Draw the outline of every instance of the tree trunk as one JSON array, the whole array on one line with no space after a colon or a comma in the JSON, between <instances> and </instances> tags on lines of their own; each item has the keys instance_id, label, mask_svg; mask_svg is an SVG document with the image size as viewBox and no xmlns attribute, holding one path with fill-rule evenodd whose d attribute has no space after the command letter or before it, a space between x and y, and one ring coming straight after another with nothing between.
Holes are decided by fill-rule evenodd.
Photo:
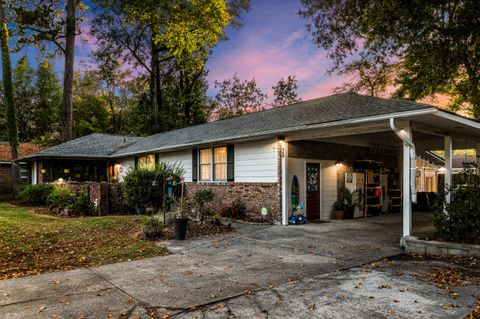
<instances>
[{"instance_id":1,"label":"tree trunk","mask_svg":"<svg viewBox=\"0 0 480 319\"><path fill-rule=\"evenodd\" d=\"M1 26L0 35L2 62L3 84L5 101L7 108L7 124L9 144L10 144L12 160L18 159L18 155L17 151L19 142L18 139L18 132L16 112L14 101L13 92L12 76L10 55L9 46L9 35L5 15L4 1L0 1L0 22Z\"/></svg>"},{"instance_id":2,"label":"tree trunk","mask_svg":"<svg viewBox=\"0 0 480 319\"><path fill-rule=\"evenodd\" d=\"M66 11L66 28L65 57L64 70L63 93L63 98L62 105L63 103L62 126L62 138L63 142L69 141L72 137L72 124L73 120L72 107L73 75L74 69L74 51L76 31L76 25L75 8L76 0L67 0Z\"/></svg>"}]
</instances>

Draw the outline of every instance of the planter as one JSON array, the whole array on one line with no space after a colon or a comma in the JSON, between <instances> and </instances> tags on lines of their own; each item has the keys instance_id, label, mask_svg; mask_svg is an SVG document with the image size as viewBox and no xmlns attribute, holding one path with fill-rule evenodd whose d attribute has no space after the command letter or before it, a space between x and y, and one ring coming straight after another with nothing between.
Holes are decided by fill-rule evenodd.
<instances>
[{"instance_id":1,"label":"planter","mask_svg":"<svg viewBox=\"0 0 480 319\"><path fill-rule=\"evenodd\" d=\"M344 219L353 219L354 213L354 209L347 211L344 212Z\"/></svg>"},{"instance_id":2,"label":"planter","mask_svg":"<svg viewBox=\"0 0 480 319\"><path fill-rule=\"evenodd\" d=\"M174 225L175 235L175 239L178 240L185 240L187 231L188 222L188 218L176 218L171 220Z\"/></svg>"},{"instance_id":3,"label":"planter","mask_svg":"<svg viewBox=\"0 0 480 319\"><path fill-rule=\"evenodd\" d=\"M345 219L344 218L344 211L335 211L335 216L337 220Z\"/></svg>"}]
</instances>

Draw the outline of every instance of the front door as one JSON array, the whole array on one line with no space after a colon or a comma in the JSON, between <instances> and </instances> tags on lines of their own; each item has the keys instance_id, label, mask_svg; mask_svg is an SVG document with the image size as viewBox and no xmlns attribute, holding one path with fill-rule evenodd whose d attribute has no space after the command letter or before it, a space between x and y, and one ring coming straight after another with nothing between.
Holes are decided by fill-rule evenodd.
<instances>
[{"instance_id":1,"label":"front door","mask_svg":"<svg viewBox=\"0 0 480 319\"><path fill-rule=\"evenodd\" d=\"M306 176L307 206L306 208L307 212L307 220L320 220L320 163L306 163Z\"/></svg>"}]
</instances>

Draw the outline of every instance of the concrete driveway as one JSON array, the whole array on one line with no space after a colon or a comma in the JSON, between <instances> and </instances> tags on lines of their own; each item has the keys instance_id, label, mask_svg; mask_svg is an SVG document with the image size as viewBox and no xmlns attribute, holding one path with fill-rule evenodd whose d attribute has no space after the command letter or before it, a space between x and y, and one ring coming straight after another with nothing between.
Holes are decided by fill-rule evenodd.
<instances>
[{"instance_id":1,"label":"concrete driveway","mask_svg":"<svg viewBox=\"0 0 480 319\"><path fill-rule=\"evenodd\" d=\"M108 265L96 268L54 273L8 280L0 282L0 313L2 318L148 318L152 315L165 316L191 316L199 309L218 305L275 289L286 294L300 283L309 283L318 290L318 282L324 282L320 286L327 288L326 278L331 278L331 289L336 290L339 270L351 269L350 279L355 280L361 271L360 265L403 253L398 244L401 231L401 215L391 215L362 220L340 221L289 227L271 226L240 225L236 232L198 240L188 240L183 242L169 241L164 243L174 254L168 256ZM414 221L417 234L427 235L432 231L430 214L416 215ZM462 300L462 305L452 311L466 312L475 300L472 292L469 299ZM229 318L230 314L218 314L214 311L210 313L213 317ZM431 307L435 300L429 300L425 305ZM253 318L251 313L246 312L245 317ZM205 312L201 317L209 317L209 312ZM259 307L258 317L264 312ZM241 311L236 317L244 317ZM428 289L426 294L434 297ZM253 309L246 303L246 309Z\"/></svg>"}]
</instances>

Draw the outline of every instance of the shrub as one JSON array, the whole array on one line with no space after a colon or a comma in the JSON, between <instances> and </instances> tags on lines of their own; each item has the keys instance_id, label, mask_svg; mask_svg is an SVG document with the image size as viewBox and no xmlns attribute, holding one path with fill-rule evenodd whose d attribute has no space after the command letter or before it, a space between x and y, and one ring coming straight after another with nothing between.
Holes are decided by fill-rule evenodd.
<instances>
[{"instance_id":1,"label":"shrub","mask_svg":"<svg viewBox=\"0 0 480 319\"><path fill-rule=\"evenodd\" d=\"M34 185L24 185L18 186L15 190L15 197L19 199L23 200L31 204L38 205L46 205L48 196L51 194L54 189L54 185L50 184L36 184Z\"/></svg>"},{"instance_id":2,"label":"shrub","mask_svg":"<svg viewBox=\"0 0 480 319\"><path fill-rule=\"evenodd\" d=\"M51 192L47 198L47 204L51 207L65 208L70 207L72 206L75 200L75 194L70 190L66 188L62 187L55 187L53 191Z\"/></svg>"},{"instance_id":3,"label":"shrub","mask_svg":"<svg viewBox=\"0 0 480 319\"><path fill-rule=\"evenodd\" d=\"M440 236L447 241L475 244L480 244L480 177L467 168L464 172L463 181L464 184L455 189L451 187L448 188L446 193L439 195L434 217L434 224ZM451 193L451 200L450 204L446 204L446 194Z\"/></svg>"},{"instance_id":4,"label":"shrub","mask_svg":"<svg viewBox=\"0 0 480 319\"><path fill-rule=\"evenodd\" d=\"M123 187L125 202L128 206L134 207L135 209L144 210L148 207L154 207L156 211L164 203L164 189L166 189L165 183L176 181L176 185L184 171L178 165L174 164L159 163L159 164L155 170L143 169L132 169L128 171L123 183ZM178 188L174 190L174 194L178 194Z\"/></svg>"},{"instance_id":5,"label":"shrub","mask_svg":"<svg viewBox=\"0 0 480 319\"><path fill-rule=\"evenodd\" d=\"M210 203L214 198L215 196L211 189L204 189L203 190L199 190L193 195L192 199L192 203L195 208L197 211L197 219L202 223L204 222L204 218L208 213L208 209L206 208L206 204Z\"/></svg>"},{"instance_id":6,"label":"shrub","mask_svg":"<svg viewBox=\"0 0 480 319\"><path fill-rule=\"evenodd\" d=\"M90 216L94 214L95 211L93 205L90 201L88 194L89 193L83 192L81 192L81 193L74 197L73 198L73 202L71 205L72 210L78 215Z\"/></svg>"},{"instance_id":7,"label":"shrub","mask_svg":"<svg viewBox=\"0 0 480 319\"><path fill-rule=\"evenodd\" d=\"M246 208L245 204L241 201L237 200L232 203L232 205L222 208L221 215L222 217L226 217L234 219L239 219L244 220L246 217Z\"/></svg>"},{"instance_id":8,"label":"shrub","mask_svg":"<svg viewBox=\"0 0 480 319\"><path fill-rule=\"evenodd\" d=\"M164 225L157 216L154 215L147 218L144 223L144 234L147 239L151 239L154 240L160 238L162 235L164 227Z\"/></svg>"},{"instance_id":9,"label":"shrub","mask_svg":"<svg viewBox=\"0 0 480 319\"><path fill-rule=\"evenodd\" d=\"M116 214L128 214L133 212L134 208L126 204L125 199L124 193L123 189L122 184L113 184L110 189L109 200L109 205L111 213Z\"/></svg>"}]
</instances>

